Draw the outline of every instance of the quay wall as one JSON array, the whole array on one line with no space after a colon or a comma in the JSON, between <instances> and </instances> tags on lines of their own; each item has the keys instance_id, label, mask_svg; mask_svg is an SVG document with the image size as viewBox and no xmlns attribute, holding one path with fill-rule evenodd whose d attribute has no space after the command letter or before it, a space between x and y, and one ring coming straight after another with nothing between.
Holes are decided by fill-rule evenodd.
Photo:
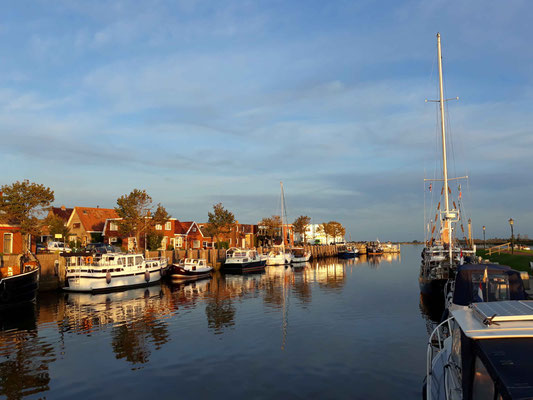
<instances>
[{"instance_id":1,"label":"quay wall","mask_svg":"<svg viewBox=\"0 0 533 400\"><path fill-rule=\"evenodd\" d=\"M36 256L41 266L39 291L49 291L59 289L65 285L66 259L57 253L49 254L37 254ZM191 249L187 250L161 251L146 251L146 258L167 257L169 264L184 258L202 258L206 259L209 265L213 265L216 270L220 269L226 255L226 249L204 249L196 250ZM335 245L320 245L318 246L304 246L306 250L311 252L313 259L319 259L329 257L334 257L338 255L338 247ZM0 255L0 267L18 265L19 263L20 255ZM268 254L270 248L259 247L257 250L260 254Z\"/></svg>"}]
</instances>

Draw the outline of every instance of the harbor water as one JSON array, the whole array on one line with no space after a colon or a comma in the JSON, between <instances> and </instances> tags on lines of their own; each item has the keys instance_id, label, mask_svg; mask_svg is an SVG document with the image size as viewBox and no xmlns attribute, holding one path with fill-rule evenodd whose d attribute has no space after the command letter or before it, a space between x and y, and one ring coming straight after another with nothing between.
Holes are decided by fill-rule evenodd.
<instances>
[{"instance_id":1,"label":"harbor water","mask_svg":"<svg viewBox=\"0 0 533 400\"><path fill-rule=\"evenodd\" d=\"M204 398L255 398L386 399L393 398L420 399L424 375L429 322L420 301L418 282L421 246L402 246L401 254L370 257L363 256L354 260L327 259L309 263L300 268L267 267L265 272L246 275L225 275L218 273L210 279L176 285L164 282L151 287L96 295L75 293L40 293L36 304L0 314L0 398L94 399L109 398L147 399Z\"/></svg>"}]
</instances>

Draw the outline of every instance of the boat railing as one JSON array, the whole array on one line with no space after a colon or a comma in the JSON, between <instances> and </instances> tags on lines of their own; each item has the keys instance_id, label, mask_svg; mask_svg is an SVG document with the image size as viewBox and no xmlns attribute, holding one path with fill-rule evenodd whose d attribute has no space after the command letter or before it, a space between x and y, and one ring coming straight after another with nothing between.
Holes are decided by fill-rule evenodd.
<instances>
[{"instance_id":1,"label":"boat railing","mask_svg":"<svg viewBox=\"0 0 533 400\"><path fill-rule=\"evenodd\" d=\"M432 363L435 353L439 352L443 349L444 345L444 340L449 336L452 331L451 322L453 320L453 316L444 321L439 324L432 332L429 337L428 341L426 363L426 388L427 400L431 399L432 390L431 386L432 382Z\"/></svg>"}]
</instances>

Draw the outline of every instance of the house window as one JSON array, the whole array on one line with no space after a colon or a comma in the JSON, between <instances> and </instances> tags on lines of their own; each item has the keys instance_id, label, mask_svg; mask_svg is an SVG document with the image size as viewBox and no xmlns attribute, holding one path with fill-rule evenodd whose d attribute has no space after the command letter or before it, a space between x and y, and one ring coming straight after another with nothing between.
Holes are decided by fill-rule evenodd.
<instances>
[{"instance_id":1,"label":"house window","mask_svg":"<svg viewBox=\"0 0 533 400\"><path fill-rule=\"evenodd\" d=\"M110 243L116 243L117 241L117 237L111 237L110 239Z\"/></svg>"},{"instance_id":2,"label":"house window","mask_svg":"<svg viewBox=\"0 0 533 400\"><path fill-rule=\"evenodd\" d=\"M192 228L192 232L196 232L198 230L196 228Z\"/></svg>"},{"instance_id":3,"label":"house window","mask_svg":"<svg viewBox=\"0 0 533 400\"><path fill-rule=\"evenodd\" d=\"M13 234L11 233L4 233L3 240L3 250L4 254L8 254L12 253L13 249Z\"/></svg>"},{"instance_id":4,"label":"house window","mask_svg":"<svg viewBox=\"0 0 533 400\"><path fill-rule=\"evenodd\" d=\"M176 245L180 248L184 247L183 246L183 238L181 237L180 236L177 240L178 245Z\"/></svg>"},{"instance_id":5,"label":"house window","mask_svg":"<svg viewBox=\"0 0 533 400\"><path fill-rule=\"evenodd\" d=\"M196 248L200 248L200 241L198 240L194 240L193 243L193 248L198 249Z\"/></svg>"},{"instance_id":6,"label":"house window","mask_svg":"<svg viewBox=\"0 0 533 400\"><path fill-rule=\"evenodd\" d=\"M165 230L171 230L171 222L169 221L167 222L166 222L165 226Z\"/></svg>"},{"instance_id":7,"label":"house window","mask_svg":"<svg viewBox=\"0 0 533 400\"><path fill-rule=\"evenodd\" d=\"M79 223L74 223L73 226L74 229L80 228L81 226L81 224Z\"/></svg>"},{"instance_id":8,"label":"house window","mask_svg":"<svg viewBox=\"0 0 533 400\"><path fill-rule=\"evenodd\" d=\"M160 224L156 224L155 229L158 230L162 230L162 225Z\"/></svg>"},{"instance_id":9,"label":"house window","mask_svg":"<svg viewBox=\"0 0 533 400\"><path fill-rule=\"evenodd\" d=\"M118 226L116 222L111 222L110 225L110 231L116 231L118 230Z\"/></svg>"}]
</instances>

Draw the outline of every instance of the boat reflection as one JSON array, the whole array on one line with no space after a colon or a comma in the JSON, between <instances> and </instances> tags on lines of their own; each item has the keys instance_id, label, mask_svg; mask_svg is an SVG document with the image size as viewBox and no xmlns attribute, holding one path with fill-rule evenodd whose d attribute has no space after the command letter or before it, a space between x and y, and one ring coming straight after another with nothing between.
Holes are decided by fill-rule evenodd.
<instances>
[{"instance_id":1,"label":"boat reflection","mask_svg":"<svg viewBox=\"0 0 533 400\"><path fill-rule=\"evenodd\" d=\"M36 320L36 306L33 302L0 312L0 398L16 399L49 390L50 377L49 366L57 358L53 346L38 335Z\"/></svg>"}]
</instances>

